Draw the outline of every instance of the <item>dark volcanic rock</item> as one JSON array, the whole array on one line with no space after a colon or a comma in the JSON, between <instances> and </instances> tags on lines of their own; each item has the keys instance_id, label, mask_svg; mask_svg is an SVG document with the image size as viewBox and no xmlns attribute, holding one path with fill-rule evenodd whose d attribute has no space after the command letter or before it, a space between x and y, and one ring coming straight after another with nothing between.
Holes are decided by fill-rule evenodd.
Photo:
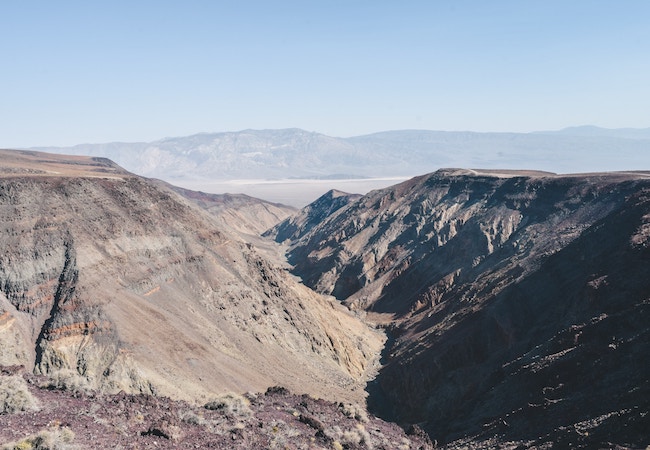
<instances>
[{"instance_id":1,"label":"dark volcanic rock","mask_svg":"<svg viewBox=\"0 0 650 450\"><path fill-rule=\"evenodd\" d=\"M396 319L389 328L392 338L385 352L384 366L372 387L369 402L386 416L402 423L419 423L438 441L490 447L508 441L527 446L553 443L570 446L609 447L615 444L644 448L648 443L650 396L650 370L648 366L650 302L650 181L645 173L572 176L563 177L540 174L506 173L493 174L470 171L440 171L364 197L339 214L330 217L294 243L289 254L297 275L317 290L335 295L354 307L376 313L387 313Z\"/></svg>"},{"instance_id":2,"label":"dark volcanic rock","mask_svg":"<svg viewBox=\"0 0 650 450\"><path fill-rule=\"evenodd\" d=\"M92 392L72 394L68 391L47 389L47 380L43 377L24 374L6 376L0 366L0 389L6 386L5 379L11 377L13 385L19 380L40 405L37 410L0 414L0 444L13 443L9 448L35 448L27 443L46 439L50 448L82 448L105 449L148 448L182 449L193 448L264 449L330 449L334 448L391 450L398 449L432 449L426 436L408 435L398 426L364 414L356 417L348 413L349 405L337 404L305 395L297 396L284 389L270 389L265 394L229 395L215 401L225 406L219 408L207 409L184 402L148 395L131 395L122 393L109 395Z\"/></svg>"}]
</instances>

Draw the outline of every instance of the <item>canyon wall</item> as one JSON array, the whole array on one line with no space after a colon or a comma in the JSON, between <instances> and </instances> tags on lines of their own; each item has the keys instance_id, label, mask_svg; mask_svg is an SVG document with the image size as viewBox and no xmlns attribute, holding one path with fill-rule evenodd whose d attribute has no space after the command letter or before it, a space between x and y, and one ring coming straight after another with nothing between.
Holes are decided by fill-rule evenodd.
<instances>
[{"instance_id":1,"label":"canyon wall","mask_svg":"<svg viewBox=\"0 0 650 450\"><path fill-rule=\"evenodd\" d=\"M381 332L371 330L341 305L302 286L278 264L265 256L271 250L259 251L237 233L219 226L220 219L169 189L123 171L102 172L89 169L97 160L53 161L49 171L30 173L50 156L24 153L23 168L16 164L0 176L0 237L3 249L0 258L0 364L21 364L58 379L61 384L80 385L111 391L145 392L197 400L216 392L264 391L268 386L283 385L298 393L304 392L336 400L348 399L363 403L365 378L371 370L384 338ZM85 163L87 172L77 173Z\"/></svg>"},{"instance_id":2,"label":"canyon wall","mask_svg":"<svg viewBox=\"0 0 650 450\"><path fill-rule=\"evenodd\" d=\"M617 173L561 177L543 173L442 170L368 195L336 211L292 242L288 255L296 274L316 290L333 295L387 329L391 340L384 352L383 367L370 389L370 402L376 412L403 423L419 423L439 442L476 442L498 436L500 441L602 444L610 435L629 445L645 445L650 378L644 356L650 348L647 323L650 301L650 181L647 173Z\"/></svg>"}]
</instances>

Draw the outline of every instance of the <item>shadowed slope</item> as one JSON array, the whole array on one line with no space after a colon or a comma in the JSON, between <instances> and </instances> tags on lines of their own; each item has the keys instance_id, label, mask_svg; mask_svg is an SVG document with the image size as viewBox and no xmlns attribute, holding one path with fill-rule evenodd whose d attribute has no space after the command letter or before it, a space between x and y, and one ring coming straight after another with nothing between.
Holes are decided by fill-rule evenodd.
<instances>
[{"instance_id":1,"label":"shadowed slope","mask_svg":"<svg viewBox=\"0 0 650 450\"><path fill-rule=\"evenodd\" d=\"M289 256L297 275L321 292L330 293L386 324L392 337L370 401L388 417L407 423L422 423L437 440L488 446L509 440L525 443L563 442L567 445L607 445L608 441L634 446L646 446L649 371L643 356L648 350L648 303L650 299L649 245L650 181L646 172L555 176L551 174L444 170L366 195L339 214L332 215L292 245Z\"/></svg>"}]
</instances>

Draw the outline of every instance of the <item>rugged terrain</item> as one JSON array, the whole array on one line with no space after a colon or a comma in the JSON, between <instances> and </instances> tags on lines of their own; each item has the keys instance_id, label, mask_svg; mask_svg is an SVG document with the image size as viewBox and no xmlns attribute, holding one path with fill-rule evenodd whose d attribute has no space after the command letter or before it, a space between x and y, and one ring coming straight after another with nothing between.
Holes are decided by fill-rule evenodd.
<instances>
[{"instance_id":1,"label":"rugged terrain","mask_svg":"<svg viewBox=\"0 0 650 450\"><path fill-rule=\"evenodd\" d=\"M159 181L137 177L106 159L1 150L0 161L0 361L0 441L12 448L203 448L429 448L438 443L450 448L645 448L650 442L650 369L646 361L650 346L650 172L630 172L562 176L541 172L446 169L359 197L332 190L301 211L239 195L214 195L175 188ZM408 433L365 412L365 397L373 414L401 424ZM267 233L277 244L258 235L279 220Z\"/></svg>"},{"instance_id":2,"label":"rugged terrain","mask_svg":"<svg viewBox=\"0 0 650 450\"><path fill-rule=\"evenodd\" d=\"M269 202L242 194L213 194L194 191L170 185L165 184L171 189L197 204L201 208L208 211L218 219L219 227L244 234L247 239L254 239L258 237L264 232L285 219L297 213L297 209L292 207L276 203Z\"/></svg>"},{"instance_id":3,"label":"rugged terrain","mask_svg":"<svg viewBox=\"0 0 650 450\"><path fill-rule=\"evenodd\" d=\"M650 443L650 370L647 359L650 348L650 182L648 172L561 176L538 172L443 170L367 195L336 210L318 224L307 223L294 237L288 256L296 274L317 291L333 295L387 329L390 337L379 376L369 388L369 404L384 417L403 423L420 423L433 438L452 446L478 445L489 447L509 442L532 446L644 447ZM287 237L279 232L291 224L289 219L274 229L280 242Z\"/></svg>"},{"instance_id":4,"label":"rugged terrain","mask_svg":"<svg viewBox=\"0 0 650 450\"><path fill-rule=\"evenodd\" d=\"M272 228L267 228L263 235L269 237L273 236L277 242L292 241L297 240L338 210L352 202L357 200L363 196L356 194L349 194L335 190L330 190L312 203L301 209L298 213L294 214L282 221L278 221L276 225Z\"/></svg>"},{"instance_id":5,"label":"rugged terrain","mask_svg":"<svg viewBox=\"0 0 650 450\"><path fill-rule=\"evenodd\" d=\"M212 397L201 405L143 394L133 395L121 393L111 395L88 391L58 390L46 377L27 374L17 367L4 367L0 377L0 387L5 393L10 387L13 396L0 398L0 438L0 449L111 449L154 448L177 449L199 448L266 449L404 449L432 449L431 443L421 430L411 427L408 434L396 425L382 421L351 404L335 403L305 395L297 396L280 387L271 387L262 394L230 394Z\"/></svg>"},{"instance_id":6,"label":"rugged terrain","mask_svg":"<svg viewBox=\"0 0 650 450\"><path fill-rule=\"evenodd\" d=\"M259 251L240 234L221 227L219 218L166 187L128 173L106 159L56 156L31 152L1 151L0 158L0 235L3 250L0 259L0 365L20 364L57 380L58 385L169 396L198 402L217 392L262 392L269 386L284 385L296 393L306 393L329 399L363 403L365 379L372 370L384 339L382 333L370 329L336 302L302 286L277 263L266 257L270 250Z\"/></svg>"}]
</instances>

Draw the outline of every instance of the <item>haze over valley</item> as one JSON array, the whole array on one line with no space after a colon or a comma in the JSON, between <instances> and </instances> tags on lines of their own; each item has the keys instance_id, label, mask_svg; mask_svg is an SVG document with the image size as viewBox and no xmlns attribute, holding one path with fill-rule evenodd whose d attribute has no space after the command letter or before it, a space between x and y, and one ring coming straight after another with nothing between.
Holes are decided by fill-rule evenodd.
<instances>
[{"instance_id":1,"label":"haze over valley","mask_svg":"<svg viewBox=\"0 0 650 450\"><path fill-rule=\"evenodd\" d=\"M83 144L72 147L44 147L37 150L68 154L106 157L137 174L161 179L180 186L213 193L242 193L267 200L302 207L331 189L360 193L388 186L411 177L447 167L535 170L563 173L641 170L650 166L650 129L604 129L596 127L574 127L555 132L523 133L488 133L415 130L390 131L349 138L338 138L298 129L266 130L251 130L221 133L204 133L185 137L169 138L147 143L127 143Z\"/></svg>"}]
</instances>

